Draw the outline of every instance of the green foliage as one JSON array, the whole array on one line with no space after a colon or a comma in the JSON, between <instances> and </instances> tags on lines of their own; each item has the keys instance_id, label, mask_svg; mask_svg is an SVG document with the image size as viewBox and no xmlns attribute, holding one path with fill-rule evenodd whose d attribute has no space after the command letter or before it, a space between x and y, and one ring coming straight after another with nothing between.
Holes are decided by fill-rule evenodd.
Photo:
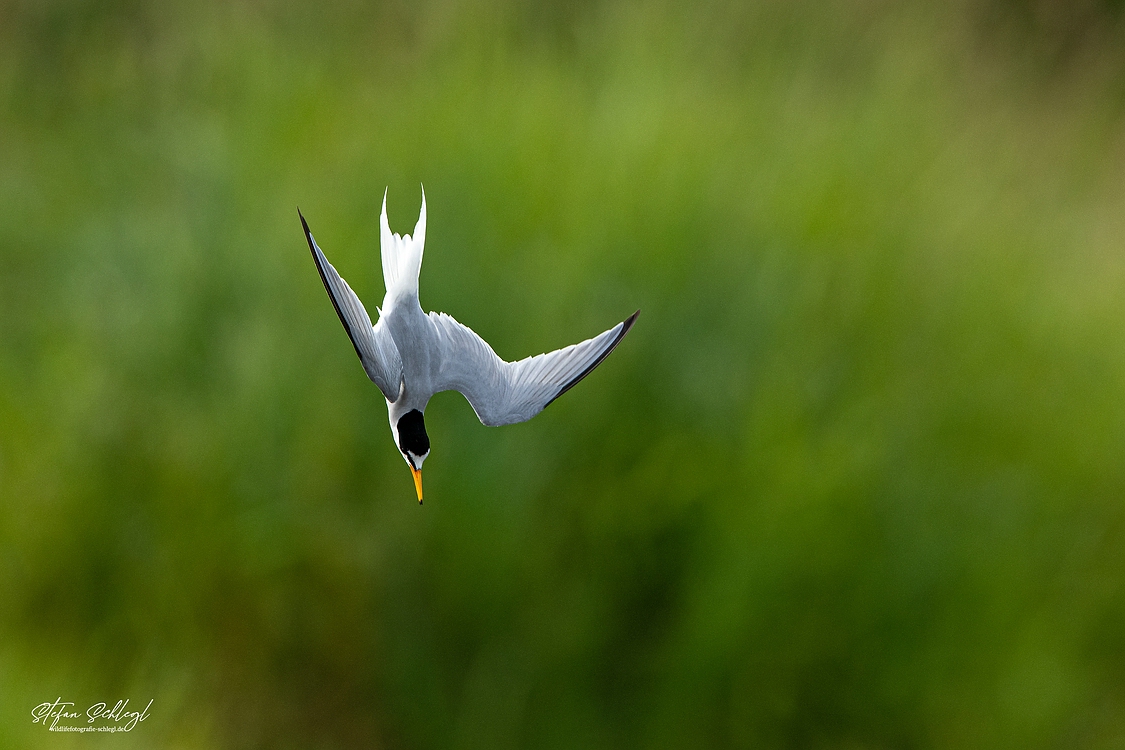
<instances>
[{"instance_id":1,"label":"green foliage","mask_svg":"<svg viewBox=\"0 0 1125 750\"><path fill-rule=\"evenodd\" d=\"M114 747L582 747L1118 747L1125 738L1125 255L1122 39L1115 2L1067 14L1062 4L708 3L309 3L147 3L0 4L0 746L80 747L91 738L51 735L29 717L43 700L154 702L150 717ZM371 309L381 299L376 216L386 186L392 228L411 230L422 182L430 204L422 305L454 314L512 359L587 338L641 308L638 326L598 371L529 424L488 430L457 393L435 396L426 415L432 443L423 508L388 433L384 401L364 376L310 261L294 208L299 204L326 253Z\"/></svg>"}]
</instances>

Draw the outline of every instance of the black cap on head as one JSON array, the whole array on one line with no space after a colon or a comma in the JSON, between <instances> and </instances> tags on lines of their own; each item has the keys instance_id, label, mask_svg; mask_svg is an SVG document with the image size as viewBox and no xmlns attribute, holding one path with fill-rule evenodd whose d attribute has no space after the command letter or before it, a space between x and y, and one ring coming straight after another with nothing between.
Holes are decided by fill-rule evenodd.
<instances>
[{"instance_id":1,"label":"black cap on head","mask_svg":"<svg viewBox=\"0 0 1125 750\"><path fill-rule=\"evenodd\" d=\"M420 411L415 409L408 412L400 418L397 425L398 437L398 444L401 452L405 453L408 451L417 456L423 456L429 452L430 445L424 422L424 416Z\"/></svg>"}]
</instances>

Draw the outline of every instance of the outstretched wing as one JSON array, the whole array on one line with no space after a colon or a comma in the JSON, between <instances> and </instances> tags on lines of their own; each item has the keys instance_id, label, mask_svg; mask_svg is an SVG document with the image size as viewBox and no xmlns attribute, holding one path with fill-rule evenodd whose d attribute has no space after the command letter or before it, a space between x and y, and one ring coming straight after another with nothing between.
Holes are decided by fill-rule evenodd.
<instances>
[{"instance_id":1,"label":"outstretched wing","mask_svg":"<svg viewBox=\"0 0 1125 750\"><path fill-rule=\"evenodd\" d=\"M391 335L381 318L373 327L368 314L357 296L327 260L315 242L306 222L299 212L306 238L323 283L337 313L369 378L379 387L386 399L393 402L399 397L402 374L402 365L400 355Z\"/></svg>"},{"instance_id":2,"label":"outstretched wing","mask_svg":"<svg viewBox=\"0 0 1125 750\"><path fill-rule=\"evenodd\" d=\"M440 363L434 385L434 391L456 390L465 395L483 424L493 426L522 422L530 419L587 375L606 358L631 328L639 314L639 310L625 321L595 337L565 348L510 363L501 359L483 339L470 329L444 313L428 313L437 333Z\"/></svg>"}]
</instances>

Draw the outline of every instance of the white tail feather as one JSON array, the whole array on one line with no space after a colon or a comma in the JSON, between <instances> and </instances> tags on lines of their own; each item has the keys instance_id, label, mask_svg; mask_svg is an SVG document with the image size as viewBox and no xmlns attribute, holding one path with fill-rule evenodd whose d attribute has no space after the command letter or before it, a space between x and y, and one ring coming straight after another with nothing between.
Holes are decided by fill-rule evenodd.
<instances>
[{"instance_id":1,"label":"white tail feather","mask_svg":"<svg viewBox=\"0 0 1125 750\"><path fill-rule=\"evenodd\" d=\"M423 187L420 214L412 235L401 236L390 231L387 215L385 190L380 221L381 260L386 289L385 308L391 307L396 299L403 297L418 297L418 280L423 257L426 225L426 201Z\"/></svg>"}]
</instances>

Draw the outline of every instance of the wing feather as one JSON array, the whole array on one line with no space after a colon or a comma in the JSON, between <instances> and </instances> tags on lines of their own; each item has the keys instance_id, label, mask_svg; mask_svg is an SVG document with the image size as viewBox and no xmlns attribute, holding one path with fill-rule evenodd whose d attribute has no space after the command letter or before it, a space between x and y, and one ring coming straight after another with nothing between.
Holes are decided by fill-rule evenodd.
<instances>
[{"instance_id":1,"label":"wing feather","mask_svg":"<svg viewBox=\"0 0 1125 750\"><path fill-rule=\"evenodd\" d=\"M444 313L429 313L437 334L440 363L434 385L434 391L457 390L466 396L481 422L491 426L516 423L530 419L587 375L609 355L631 328L639 314L639 310L627 320L591 339L548 353L536 355L516 362L503 361L483 339L470 329Z\"/></svg>"},{"instance_id":2,"label":"wing feather","mask_svg":"<svg viewBox=\"0 0 1125 750\"><path fill-rule=\"evenodd\" d=\"M328 261L315 242L306 222L299 213L308 244L322 281L337 313L369 378L377 385L387 400L393 402L399 397L402 374L401 357L389 331L381 319L373 326L369 316L356 294Z\"/></svg>"}]
</instances>

